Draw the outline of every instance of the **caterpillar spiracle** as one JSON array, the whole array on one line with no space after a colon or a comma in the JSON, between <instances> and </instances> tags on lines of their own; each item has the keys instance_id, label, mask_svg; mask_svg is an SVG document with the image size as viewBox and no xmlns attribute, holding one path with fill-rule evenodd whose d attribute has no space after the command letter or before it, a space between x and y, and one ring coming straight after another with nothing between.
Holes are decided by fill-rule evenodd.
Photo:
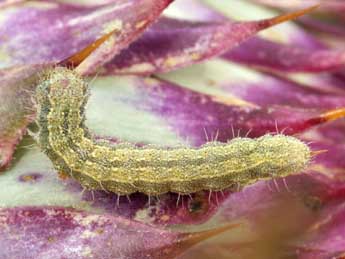
<instances>
[{"instance_id":1,"label":"caterpillar spiracle","mask_svg":"<svg viewBox=\"0 0 345 259\"><path fill-rule=\"evenodd\" d=\"M182 147L167 149L152 146L136 147L130 144L110 144L94 139L85 125L85 107L89 94L88 85L81 77L71 70L61 67L56 67L45 72L36 89L36 100L38 108L37 121L39 128L37 139L39 145L51 160L58 171L67 173L80 182L85 188L92 189L106 190L122 195L140 192L150 195L157 195L169 192L187 194L203 190L222 190L234 184L246 185L267 178L282 177L305 169L311 157L311 151L307 145L294 137L282 135L265 135L256 139L246 138L236 138L226 143L210 142L198 148Z\"/></svg>"}]
</instances>

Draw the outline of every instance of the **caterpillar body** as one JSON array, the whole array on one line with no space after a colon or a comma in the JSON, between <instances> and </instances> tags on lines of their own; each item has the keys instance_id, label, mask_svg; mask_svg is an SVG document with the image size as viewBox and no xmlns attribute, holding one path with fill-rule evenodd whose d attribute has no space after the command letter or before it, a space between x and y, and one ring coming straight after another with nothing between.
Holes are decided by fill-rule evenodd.
<instances>
[{"instance_id":1,"label":"caterpillar body","mask_svg":"<svg viewBox=\"0 0 345 259\"><path fill-rule=\"evenodd\" d=\"M140 192L150 195L157 195L168 192L186 194L204 190L222 190L234 184L245 185L266 178L279 177L303 170L311 159L311 152L308 146L296 138L283 135L266 135L256 139L244 138L236 138L226 143L211 142L198 148L183 147L168 149L152 146L136 147L130 144L112 144L94 139L85 125L85 108L89 94L88 86L81 77L71 70L61 67L57 67L45 72L36 89L36 99L38 108L37 119L39 130L37 140L39 145L52 161L56 169L69 174L80 182L85 188L105 190L124 195L136 192Z\"/></svg>"}]
</instances>

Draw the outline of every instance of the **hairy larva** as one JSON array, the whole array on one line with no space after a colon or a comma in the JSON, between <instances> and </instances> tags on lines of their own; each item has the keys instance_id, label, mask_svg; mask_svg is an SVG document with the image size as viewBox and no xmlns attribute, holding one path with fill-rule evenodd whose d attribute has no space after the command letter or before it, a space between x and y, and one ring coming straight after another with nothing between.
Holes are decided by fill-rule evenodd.
<instances>
[{"instance_id":1,"label":"hairy larva","mask_svg":"<svg viewBox=\"0 0 345 259\"><path fill-rule=\"evenodd\" d=\"M68 173L85 187L89 189L103 189L123 195L135 192L142 192L149 195L156 195L168 192L174 192L184 194L196 192L202 190L222 190L234 184L245 185L266 178L279 177L303 170L309 162L311 155L309 147L298 139L283 135L266 135L257 139L243 138L236 138L225 144L217 143L209 143L199 148L193 148L183 147L171 149L163 149L158 147L150 146L139 148L129 144L112 145L93 139L85 125L85 107L89 94L88 85L74 72L64 67L57 67L46 72L36 90L36 98L38 106L37 122L39 126L39 131L37 139L40 146L52 161L57 170Z\"/></svg>"}]
</instances>

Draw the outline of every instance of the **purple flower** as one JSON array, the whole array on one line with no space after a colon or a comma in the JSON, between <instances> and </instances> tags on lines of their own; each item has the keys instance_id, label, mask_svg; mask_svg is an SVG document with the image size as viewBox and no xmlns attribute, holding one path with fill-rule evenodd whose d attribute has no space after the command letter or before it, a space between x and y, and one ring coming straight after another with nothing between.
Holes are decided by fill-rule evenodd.
<instances>
[{"instance_id":1,"label":"purple flower","mask_svg":"<svg viewBox=\"0 0 345 259\"><path fill-rule=\"evenodd\" d=\"M344 4L339 1L301 1L237 0L116 0L90 1L18 1L2 0L0 4L0 166L0 258L175 258L313 258L341 258L345 253L344 223L345 173L345 122L342 118L345 114L345 55ZM137 192L127 197L104 191L84 191L77 181L53 169L52 164L27 133L33 129L37 109L34 99L36 84L43 70L57 64L70 67L85 78L91 86L91 97L86 111L87 125L97 136L114 142L125 141L138 145L157 144L166 147L178 145L199 146L209 141L225 142L237 136L259 137L269 132L293 135L308 143L316 155L306 171L283 178L261 181L240 189L233 188L218 192L205 191L182 196L170 193L153 198ZM312 5L324 3L316 9Z\"/></svg>"}]
</instances>

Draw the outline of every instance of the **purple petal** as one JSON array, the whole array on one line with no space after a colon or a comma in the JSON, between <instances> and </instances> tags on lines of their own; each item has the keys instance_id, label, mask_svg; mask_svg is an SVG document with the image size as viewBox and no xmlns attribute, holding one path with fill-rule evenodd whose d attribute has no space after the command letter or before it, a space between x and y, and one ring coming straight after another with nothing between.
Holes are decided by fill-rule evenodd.
<instances>
[{"instance_id":1,"label":"purple petal","mask_svg":"<svg viewBox=\"0 0 345 259\"><path fill-rule=\"evenodd\" d=\"M345 50L325 49L320 49L318 50L306 48L302 46L281 44L259 38L255 38L241 44L238 48L228 52L224 55L224 58L233 61L243 63L249 65L258 66L280 71L299 72L319 72L339 70L345 66Z\"/></svg>"},{"instance_id":2,"label":"purple petal","mask_svg":"<svg viewBox=\"0 0 345 259\"><path fill-rule=\"evenodd\" d=\"M268 6L285 9L294 9L305 8L311 5L321 4L319 11L330 11L338 13L340 13L345 10L345 3L341 1L335 0L329 0L325 1L321 0L315 0L303 1L295 0L285 1L265 0L250 0L261 4L265 4Z\"/></svg>"},{"instance_id":3,"label":"purple petal","mask_svg":"<svg viewBox=\"0 0 345 259\"><path fill-rule=\"evenodd\" d=\"M316 80L320 82L322 80L314 78L315 81L309 80L305 80L300 83L270 74L259 72L241 65L218 59L215 59L208 62L168 74L159 76L166 80L182 86L206 93L219 95L229 99L229 101L235 97L237 100L241 100L243 105L252 106L258 106L264 108L268 108L276 106L283 106L299 108L319 109L321 110L345 107L344 91L331 89L328 91L323 87L326 83L314 88ZM339 79L339 84L343 83Z\"/></svg>"},{"instance_id":4,"label":"purple petal","mask_svg":"<svg viewBox=\"0 0 345 259\"><path fill-rule=\"evenodd\" d=\"M342 258L345 252L345 240L344 235L345 227L344 222L345 216L344 205L340 200L337 204L331 205L324 211L322 215L314 224L303 238L303 242L299 242L295 248L297 252L298 258L303 259L307 259L318 258L322 259L331 258Z\"/></svg>"},{"instance_id":5,"label":"purple petal","mask_svg":"<svg viewBox=\"0 0 345 259\"><path fill-rule=\"evenodd\" d=\"M180 234L156 228L140 223L122 218L109 215L92 214L71 209L52 207L20 207L11 209L0 209L0 258L91 258L169 258L173 258L194 244L217 234L217 230L198 234Z\"/></svg>"},{"instance_id":6,"label":"purple petal","mask_svg":"<svg viewBox=\"0 0 345 259\"><path fill-rule=\"evenodd\" d=\"M274 31L275 27L266 32L272 32L268 36L272 35L274 37L267 37L267 35L263 37L255 37L245 42L236 48L229 51L225 54L225 58L238 62L250 65L260 66L266 68L285 71L312 72L328 71L340 69L344 66L345 56L344 48L336 49L328 49L316 38L312 35L310 35L301 29L292 26L288 27L279 26L279 31ZM248 8L249 10L257 8L247 4L238 3L239 8L233 5L225 3L210 1L209 4L224 13L232 19L236 14L237 10L241 11L241 8ZM213 11L213 16L223 18L222 14ZM309 2L298 8L305 8L313 4ZM264 13L268 10L263 10L259 9L258 12ZM301 18L301 20L308 18L308 16ZM209 15L205 15L207 21ZM202 20L201 16L198 20Z\"/></svg>"},{"instance_id":7,"label":"purple petal","mask_svg":"<svg viewBox=\"0 0 345 259\"><path fill-rule=\"evenodd\" d=\"M218 11L222 15L226 16L228 19L235 20L243 19L250 20L254 20L261 19L264 17L271 17L279 14L279 12L273 10L260 5L255 4L248 1L238 1L234 2L230 1L223 1L203 0L204 3ZM291 44L297 44L303 46L307 48L318 48L323 45L317 40L311 34L295 24L293 21L289 21L277 26L271 27L269 30L261 32L259 36L264 38L264 39L280 43ZM314 6L311 4L304 7ZM300 8L295 10L300 10L304 8ZM303 15L301 19L304 17Z\"/></svg>"},{"instance_id":8,"label":"purple petal","mask_svg":"<svg viewBox=\"0 0 345 259\"><path fill-rule=\"evenodd\" d=\"M226 17L208 6L201 1L197 0L175 0L173 4L166 9L163 14L171 18L191 21L218 22L226 21ZM193 9L193 12L189 11Z\"/></svg>"},{"instance_id":9,"label":"purple petal","mask_svg":"<svg viewBox=\"0 0 345 259\"><path fill-rule=\"evenodd\" d=\"M1 0L0 3L0 8L8 7L9 6L23 2L27 1L25 0Z\"/></svg>"},{"instance_id":10,"label":"purple petal","mask_svg":"<svg viewBox=\"0 0 345 259\"><path fill-rule=\"evenodd\" d=\"M35 119L33 115L35 113L32 102L33 94L36 86L34 82L38 79L39 73L43 68L43 66L24 66L15 68L3 70L1 71L0 96L1 109L0 110L0 170L7 166L10 162L15 148L23 136L26 132L26 126Z\"/></svg>"},{"instance_id":11,"label":"purple petal","mask_svg":"<svg viewBox=\"0 0 345 259\"><path fill-rule=\"evenodd\" d=\"M326 33L328 37L345 37L344 21L342 19L338 19L338 17L327 17L327 19L318 19L315 17L304 17L304 18L300 20L304 26L305 26L313 31L322 32L322 33ZM321 36L319 40L322 40Z\"/></svg>"},{"instance_id":12,"label":"purple petal","mask_svg":"<svg viewBox=\"0 0 345 259\"><path fill-rule=\"evenodd\" d=\"M309 72L331 71L342 68L345 64L345 55L344 48L338 49L328 49L316 38L300 29L290 28L284 28L280 26L282 32L286 33L286 35L293 34L286 40L267 39L263 37L255 37L244 42L237 47L227 52L224 57L230 60L250 65L260 66L266 68L286 71ZM219 3L209 3L221 11L227 13L232 18L238 8L231 6L230 3L228 7L224 2L224 7ZM213 16L224 20L224 17L220 13L213 11ZM306 5L300 6L300 8L311 6L313 4L308 2ZM204 20L208 20L209 15L205 14ZM306 16L300 19L302 21L310 17ZM278 33L270 30L273 36ZM249 9L252 6L243 6ZM201 16L198 20L203 20ZM180 2L176 1L175 5Z\"/></svg>"},{"instance_id":13,"label":"purple petal","mask_svg":"<svg viewBox=\"0 0 345 259\"><path fill-rule=\"evenodd\" d=\"M113 90L105 92L100 90L95 97L103 104L99 104L98 115L94 114L95 120L90 121L95 129L99 129L98 133L104 136L111 136L111 126L108 126L109 130L101 132L102 124L99 114L106 113L101 107L105 107L107 100L107 111L111 107L116 107L123 104L144 114L149 114L159 119L160 124L156 125L157 132L160 127L167 127L184 141L188 140L188 144L197 146L206 142L208 138L213 139L217 136L217 141L227 141L237 135L244 135L251 130L250 136L259 136L269 132L277 132L277 124L280 129L286 128L285 134L292 134L302 131L322 121L317 122L320 113L314 109L310 110L281 106L266 108L261 108L255 105L246 104L235 98L231 99L226 96L205 94L201 92L190 90L168 82L155 79L130 78L126 79L132 84L131 91L130 95L124 94L119 88L117 81L114 78L113 85L117 85ZM145 132L150 131L150 125L143 121L137 122L133 126L138 130ZM165 142L160 142L160 144L168 143L169 138L165 138ZM133 139L133 133L127 132L128 136L131 134ZM112 130L114 134L119 128ZM114 120L121 121L121 119L117 119L113 117ZM137 120L134 116L133 121ZM95 103L90 105L98 105Z\"/></svg>"},{"instance_id":14,"label":"purple petal","mask_svg":"<svg viewBox=\"0 0 345 259\"><path fill-rule=\"evenodd\" d=\"M318 136L318 141L326 143L330 145L337 144L342 145L340 144L345 144L344 134L345 126L345 122L344 120L341 120L333 122L330 124L326 124L311 130L308 130L313 133L310 135Z\"/></svg>"},{"instance_id":15,"label":"purple petal","mask_svg":"<svg viewBox=\"0 0 345 259\"><path fill-rule=\"evenodd\" d=\"M104 66L102 73L109 74L148 74L160 72L165 72L189 65L222 54L227 50L232 49L258 32L271 26L284 21L297 17L297 13L284 16L254 22L234 22L228 21L210 22L201 22L171 19L166 18L160 19L158 23L152 27L140 38L113 60Z\"/></svg>"},{"instance_id":16,"label":"purple petal","mask_svg":"<svg viewBox=\"0 0 345 259\"><path fill-rule=\"evenodd\" d=\"M307 74L305 73L301 74L289 73L282 76L289 80L305 86L323 91L326 93L341 95L345 94L345 87L343 76L338 72L336 73L318 73Z\"/></svg>"},{"instance_id":17,"label":"purple petal","mask_svg":"<svg viewBox=\"0 0 345 259\"><path fill-rule=\"evenodd\" d=\"M128 46L144 29L158 17L161 12L172 0L158 0L154 1L142 0L138 1L128 0L115 0L108 4L89 7L59 3L52 1L28 2L22 3L6 8L0 9L0 15L2 18L2 24L0 32L3 36L0 41L2 57L1 67L7 67L20 64L30 64L58 62L78 52L95 41L103 35L114 31L114 35L108 39L107 44L108 48L103 49L103 62L105 62L123 48ZM88 61L88 65L84 63L85 69L89 66L99 64L101 56L98 60ZM38 46L40 51L36 50Z\"/></svg>"}]
</instances>

